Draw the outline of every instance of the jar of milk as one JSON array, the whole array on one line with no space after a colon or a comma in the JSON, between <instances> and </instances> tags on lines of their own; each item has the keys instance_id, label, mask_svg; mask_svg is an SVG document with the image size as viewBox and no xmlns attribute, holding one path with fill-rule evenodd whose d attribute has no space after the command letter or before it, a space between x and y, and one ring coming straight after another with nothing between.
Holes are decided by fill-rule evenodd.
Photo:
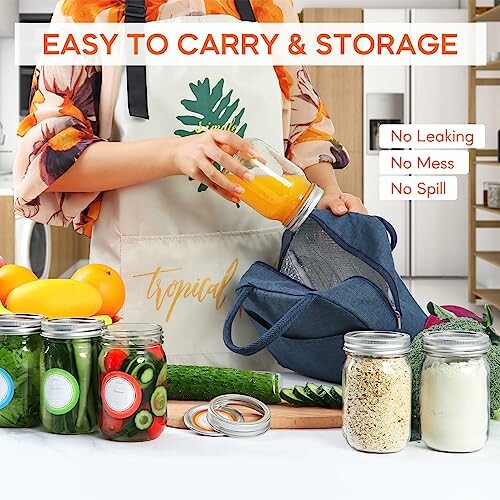
<instances>
[{"instance_id":1,"label":"jar of milk","mask_svg":"<svg viewBox=\"0 0 500 500\"><path fill-rule=\"evenodd\" d=\"M473 452L481 449L487 441L489 426L489 365L486 355L490 347L490 340L487 334L481 333L449 331L430 332L423 336L423 348L426 355L422 369L420 402L421 406L420 414L422 438L427 446L438 451L453 452Z\"/></svg>"}]
</instances>

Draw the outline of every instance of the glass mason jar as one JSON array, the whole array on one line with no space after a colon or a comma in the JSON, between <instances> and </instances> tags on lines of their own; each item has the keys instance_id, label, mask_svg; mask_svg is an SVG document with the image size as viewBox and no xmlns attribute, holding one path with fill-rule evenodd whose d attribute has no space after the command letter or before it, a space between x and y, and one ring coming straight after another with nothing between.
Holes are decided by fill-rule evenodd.
<instances>
[{"instance_id":1,"label":"glass mason jar","mask_svg":"<svg viewBox=\"0 0 500 500\"><path fill-rule=\"evenodd\" d=\"M489 378L490 374L489 365L486 355L490 346L489 336L482 333L441 331L428 333L423 336L423 348L425 355L421 376L420 409L420 418L422 438L427 447L440 451L453 452L472 452L480 449L486 444L489 428L490 404L489 392L490 384Z\"/></svg>"},{"instance_id":2,"label":"glass mason jar","mask_svg":"<svg viewBox=\"0 0 500 500\"><path fill-rule=\"evenodd\" d=\"M60 434L83 434L95 432L98 428L97 418L98 398L98 359L104 322L93 318L62 318L42 321L42 336L44 345L41 360L41 418L44 428L51 433Z\"/></svg>"},{"instance_id":3,"label":"glass mason jar","mask_svg":"<svg viewBox=\"0 0 500 500\"><path fill-rule=\"evenodd\" d=\"M163 345L163 331L161 325L149 324L116 323L108 327L103 336L102 350L99 358L100 380L100 411L99 420L102 433L110 440L132 442L153 440L161 435L166 425L167 399L167 363Z\"/></svg>"},{"instance_id":4,"label":"glass mason jar","mask_svg":"<svg viewBox=\"0 0 500 500\"><path fill-rule=\"evenodd\" d=\"M343 433L350 446L359 451L378 453L390 453L402 450L409 442L411 430L411 368L406 355L409 351L411 341L409 335L397 332L366 332L350 332L344 336L344 349L347 355L343 370Z\"/></svg>"},{"instance_id":5,"label":"glass mason jar","mask_svg":"<svg viewBox=\"0 0 500 500\"><path fill-rule=\"evenodd\" d=\"M40 385L39 364L41 348L40 328L43 316L28 314L9 314L0 316L0 427L31 427L39 425L39 395Z\"/></svg>"},{"instance_id":6,"label":"glass mason jar","mask_svg":"<svg viewBox=\"0 0 500 500\"><path fill-rule=\"evenodd\" d=\"M248 168L255 177L253 181L247 181L240 178L231 173L227 173L231 180L243 187L245 191L241 196L242 200L266 218L279 221L289 230L296 231L318 204L324 193L322 189L308 181L302 170L260 139L251 138L246 140L261 158L249 160L242 157L240 153L236 154L235 158Z\"/></svg>"}]
</instances>

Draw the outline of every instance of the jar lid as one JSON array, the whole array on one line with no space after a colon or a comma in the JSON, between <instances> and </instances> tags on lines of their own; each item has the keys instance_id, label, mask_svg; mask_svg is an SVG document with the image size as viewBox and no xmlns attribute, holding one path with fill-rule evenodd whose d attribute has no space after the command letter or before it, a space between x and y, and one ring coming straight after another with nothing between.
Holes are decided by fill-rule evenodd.
<instances>
[{"instance_id":1,"label":"jar lid","mask_svg":"<svg viewBox=\"0 0 500 500\"><path fill-rule=\"evenodd\" d=\"M103 340L114 341L118 339L131 340L151 339L163 335L163 329L161 325L152 323L151 324L145 323L122 323L118 322L108 326L103 333Z\"/></svg>"},{"instance_id":2,"label":"jar lid","mask_svg":"<svg viewBox=\"0 0 500 500\"><path fill-rule=\"evenodd\" d=\"M491 344L489 336L486 333L461 331L449 331L427 332L423 337L423 351L430 354L436 354L445 357L464 357L484 354L488 352Z\"/></svg>"},{"instance_id":3,"label":"jar lid","mask_svg":"<svg viewBox=\"0 0 500 500\"><path fill-rule=\"evenodd\" d=\"M325 192L318 186L314 185L312 190L309 196L295 216L286 224L286 228L292 232L296 232L299 228L305 221L313 211L321 200Z\"/></svg>"},{"instance_id":4,"label":"jar lid","mask_svg":"<svg viewBox=\"0 0 500 500\"><path fill-rule=\"evenodd\" d=\"M401 332L379 331L356 331L345 334L344 339L344 351L349 354L375 357L382 356L398 356L407 354L410 348L411 340L409 335Z\"/></svg>"},{"instance_id":5,"label":"jar lid","mask_svg":"<svg viewBox=\"0 0 500 500\"><path fill-rule=\"evenodd\" d=\"M213 437L223 437L224 434L214 429L209 423L207 418L208 410L208 405L200 405L192 408L187 411L184 416L184 422L187 427L198 434ZM217 410L218 414L226 418L235 422L244 422L244 417L240 412L233 408L228 407L224 407Z\"/></svg>"},{"instance_id":6,"label":"jar lid","mask_svg":"<svg viewBox=\"0 0 500 500\"><path fill-rule=\"evenodd\" d=\"M41 323L45 318L44 316L33 314L6 314L4 315L0 315L0 334L5 335L33 334L40 333L41 327Z\"/></svg>"},{"instance_id":7,"label":"jar lid","mask_svg":"<svg viewBox=\"0 0 500 500\"><path fill-rule=\"evenodd\" d=\"M100 337L104 328L104 322L95 318L78 318L65 318L49 319L42 321L42 337L54 339L68 340L75 339L80 339L96 337Z\"/></svg>"},{"instance_id":8,"label":"jar lid","mask_svg":"<svg viewBox=\"0 0 500 500\"><path fill-rule=\"evenodd\" d=\"M208 405L207 421L215 430L229 437L253 437L263 434L269 430L271 419L271 413L267 405L256 399L249 396L234 394L227 394L214 398ZM258 412L262 416L258 420L249 422L245 421L241 422L226 418L225 416L220 414L219 410L226 409L232 405L237 405L252 409Z\"/></svg>"}]
</instances>

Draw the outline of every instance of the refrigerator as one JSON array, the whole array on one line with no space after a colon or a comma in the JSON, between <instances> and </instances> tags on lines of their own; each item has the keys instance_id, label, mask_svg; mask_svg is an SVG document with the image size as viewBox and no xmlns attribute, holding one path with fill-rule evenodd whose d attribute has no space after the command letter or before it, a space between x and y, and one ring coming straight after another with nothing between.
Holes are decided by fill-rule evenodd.
<instances>
[{"instance_id":1,"label":"refrigerator","mask_svg":"<svg viewBox=\"0 0 500 500\"><path fill-rule=\"evenodd\" d=\"M430 124L434 123L467 124L468 97L467 67L435 66L393 67L378 67L366 66L364 72L364 112L365 116L364 151L364 199L370 213L383 216L395 226L399 239L399 243L394 255L397 268L400 274L409 277L467 277L467 234L468 202L467 195L468 183L466 175L458 176L458 199L454 201L383 201L379 199L379 185L377 130L379 124L384 123ZM468 22L468 17L466 9L405 9L383 10L368 9L364 11L364 22L423 22L427 23L458 22Z\"/></svg>"}]
</instances>

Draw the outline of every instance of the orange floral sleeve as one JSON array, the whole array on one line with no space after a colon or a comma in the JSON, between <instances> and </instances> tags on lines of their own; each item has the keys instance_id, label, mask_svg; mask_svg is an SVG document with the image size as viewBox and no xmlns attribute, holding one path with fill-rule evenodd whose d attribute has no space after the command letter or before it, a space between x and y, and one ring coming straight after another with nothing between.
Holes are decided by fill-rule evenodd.
<instances>
[{"instance_id":1,"label":"orange floral sleeve","mask_svg":"<svg viewBox=\"0 0 500 500\"><path fill-rule=\"evenodd\" d=\"M14 208L17 213L44 223L67 226L72 223L77 231L84 234L90 234L90 229L96 215L99 193L56 193L47 191L48 187L69 169L88 146L102 140L98 135L98 116L101 75L100 67L64 67L38 67L33 77L30 107L30 113L19 125L18 134L22 139L13 170L14 180ZM53 18L53 22L68 22L57 9Z\"/></svg>"}]
</instances>

